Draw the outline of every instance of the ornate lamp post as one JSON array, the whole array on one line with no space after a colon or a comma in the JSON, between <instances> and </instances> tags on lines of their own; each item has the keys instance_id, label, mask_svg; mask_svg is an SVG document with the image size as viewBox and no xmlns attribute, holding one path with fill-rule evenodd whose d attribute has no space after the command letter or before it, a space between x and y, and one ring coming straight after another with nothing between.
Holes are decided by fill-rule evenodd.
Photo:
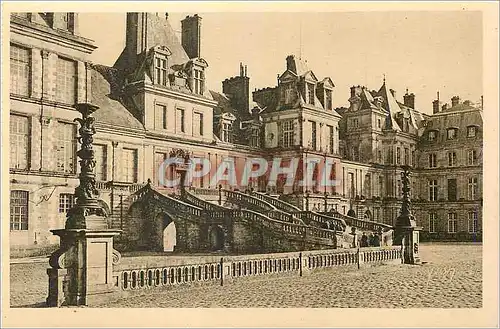
<instances>
[{"instance_id":1,"label":"ornate lamp post","mask_svg":"<svg viewBox=\"0 0 500 329\"><path fill-rule=\"evenodd\" d=\"M81 103L74 106L82 114L82 118L75 119L80 125L78 141L81 145L81 149L76 153L80 159L81 171L79 175L80 184L75 190L76 204L68 213L64 229L50 230L53 234L60 237L60 248L50 256L49 263L51 267L47 271L49 278L49 295L46 301L48 306L73 305L88 305L98 298L102 298L113 290L112 275L112 265L117 263L120 257L119 253L113 249L113 237L120 234L120 230L109 230L105 211L98 202L99 193L96 188L93 140L95 119L92 115L99 107L88 103Z\"/></svg>"},{"instance_id":2,"label":"ornate lamp post","mask_svg":"<svg viewBox=\"0 0 500 329\"><path fill-rule=\"evenodd\" d=\"M412 264L416 264L420 263L420 259L418 250L419 244L419 232L422 228L417 227L415 219L411 212L410 189L410 167L406 165L402 166L403 172L401 173L402 181L403 200L401 210L401 212L396 221L394 245L403 245L403 253L404 263Z\"/></svg>"}]
</instances>

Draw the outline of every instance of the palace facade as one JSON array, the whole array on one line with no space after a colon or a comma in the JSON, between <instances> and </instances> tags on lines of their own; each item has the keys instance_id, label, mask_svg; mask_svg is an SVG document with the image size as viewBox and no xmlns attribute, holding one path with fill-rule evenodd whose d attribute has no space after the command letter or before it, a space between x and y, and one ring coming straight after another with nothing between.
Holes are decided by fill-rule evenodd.
<instances>
[{"instance_id":1,"label":"palace facade","mask_svg":"<svg viewBox=\"0 0 500 329\"><path fill-rule=\"evenodd\" d=\"M317 178L323 165L330 165L338 186L325 187L317 182L310 190L296 184L287 187L281 179L274 187L267 184L267 176L251 182L249 188L282 195L282 199L305 209L320 212L336 211L363 219L393 225L399 213L401 198L401 165L412 166L412 197L414 213L426 239L481 240L482 220L482 106L454 97L449 105L434 101L432 116L415 108L415 95L407 91L401 103L385 81L377 91L359 85L351 88L348 108L333 109L333 97L343 97L343 92L335 92L334 78L316 75L300 57L288 56L276 86L250 91L247 67L240 63L239 75L222 81L222 92L207 90L205 80L208 63L203 57L201 42L202 17L196 15L186 17L182 22L182 37L179 41L165 13L127 13L126 46L112 67L89 62L89 57L96 48L94 42L79 34L77 13L17 13L11 15L10 73L10 243L13 254L27 254L50 248L59 241L49 230L64 227L66 213L74 201L73 192L78 183L76 111L73 104L89 102L100 107L96 114L96 175L103 205L114 221L126 221L123 200L150 179L157 185L159 165L166 159L182 150L189 151L190 157L208 159L214 169L229 156L242 166L248 158L283 158L282 167L295 158L304 163L320 158L312 177ZM217 188L208 176L192 181L194 187ZM176 176L173 168L166 176Z\"/></svg>"}]
</instances>

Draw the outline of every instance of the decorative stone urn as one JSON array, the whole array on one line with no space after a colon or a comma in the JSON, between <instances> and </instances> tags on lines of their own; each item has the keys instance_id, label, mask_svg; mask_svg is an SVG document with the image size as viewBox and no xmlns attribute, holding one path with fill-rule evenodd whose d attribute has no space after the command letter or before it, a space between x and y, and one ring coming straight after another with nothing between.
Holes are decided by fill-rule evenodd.
<instances>
[{"instance_id":1,"label":"decorative stone urn","mask_svg":"<svg viewBox=\"0 0 500 329\"><path fill-rule=\"evenodd\" d=\"M81 145L81 149L76 153L80 159L81 171L79 175L80 184L75 190L76 204L69 210L64 229L50 230L53 234L60 237L60 248L50 255L49 263L51 267L47 271L49 279L49 290L46 302L48 306L77 305L89 305L99 299L103 299L108 294L112 292L116 283L112 282L112 266L119 261L120 255L113 247L113 237L121 233L121 231L108 228L107 214L98 202L99 194L96 188L95 175L94 171L96 163L94 159L93 140L95 119L92 115L99 107L88 103L81 103L76 105L76 109L82 114L82 118L75 119L80 125L78 141Z\"/></svg>"}]
</instances>

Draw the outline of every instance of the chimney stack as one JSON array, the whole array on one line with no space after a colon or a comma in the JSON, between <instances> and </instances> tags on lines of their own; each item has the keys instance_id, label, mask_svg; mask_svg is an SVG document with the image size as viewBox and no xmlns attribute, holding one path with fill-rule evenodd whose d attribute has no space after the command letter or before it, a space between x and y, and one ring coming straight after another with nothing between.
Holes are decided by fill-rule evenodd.
<instances>
[{"instance_id":1,"label":"chimney stack","mask_svg":"<svg viewBox=\"0 0 500 329\"><path fill-rule=\"evenodd\" d=\"M181 21L182 29L181 42L183 47L187 54L190 59L200 57L201 51L201 17L196 14L193 16L188 16L183 20Z\"/></svg>"},{"instance_id":2,"label":"chimney stack","mask_svg":"<svg viewBox=\"0 0 500 329\"><path fill-rule=\"evenodd\" d=\"M240 69L239 76L232 77L223 81L222 84L222 89L223 93L230 96L230 100L232 107L239 111L243 114L248 114L250 110L249 108L250 96L249 79L247 76L247 71L246 67L240 61Z\"/></svg>"},{"instance_id":3,"label":"chimney stack","mask_svg":"<svg viewBox=\"0 0 500 329\"><path fill-rule=\"evenodd\" d=\"M415 109L415 95L413 93L409 94L408 95L408 91L403 97L404 101L404 105L413 109Z\"/></svg>"},{"instance_id":4,"label":"chimney stack","mask_svg":"<svg viewBox=\"0 0 500 329\"><path fill-rule=\"evenodd\" d=\"M439 105L440 101L437 99L432 102L433 104L433 114L435 114L439 113L439 109L440 103Z\"/></svg>"},{"instance_id":5,"label":"chimney stack","mask_svg":"<svg viewBox=\"0 0 500 329\"><path fill-rule=\"evenodd\" d=\"M442 107L442 111L446 111L448 109L448 105L446 102Z\"/></svg>"},{"instance_id":6,"label":"chimney stack","mask_svg":"<svg viewBox=\"0 0 500 329\"><path fill-rule=\"evenodd\" d=\"M460 100L461 99L457 96L453 96L451 99L452 104L451 106L453 107L459 104Z\"/></svg>"}]
</instances>

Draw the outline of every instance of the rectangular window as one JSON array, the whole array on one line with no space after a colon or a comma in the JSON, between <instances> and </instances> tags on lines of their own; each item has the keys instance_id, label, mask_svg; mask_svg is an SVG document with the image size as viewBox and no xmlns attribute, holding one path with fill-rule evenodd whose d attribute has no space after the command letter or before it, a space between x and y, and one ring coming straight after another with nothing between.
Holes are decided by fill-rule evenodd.
<instances>
[{"instance_id":1,"label":"rectangular window","mask_svg":"<svg viewBox=\"0 0 500 329\"><path fill-rule=\"evenodd\" d=\"M409 165L409 150L408 148L404 148L404 163L405 165Z\"/></svg>"},{"instance_id":2,"label":"rectangular window","mask_svg":"<svg viewBox=\"0 0 500 329\"><path fill-rule=\"evenodd\" d=\"M312 121L310 121L311 125L311 148L314 150L316 150L317 146L317 126L316 122Z\"/></svg>"},{"instance_id":3,"label":"rectangular window","mask_svg":"<svg viewBox=\"0 0 500 329\"><path fill-rule=\"evenodd\" d=\"M415 151L412 151L411 160L411 164L412 166L416 166L416 156Z\"/></svg>"},{"instance_id":4,"label":"rectangular window","mask_svg":"<svg viewBox=\"0 0 500 329\"><path fill-rule=\"evenodd\" d=\"M448 233L456 233L457 231L457 214L455 213L448 213Z\"/></svg>"},{"instance_id":5,"label":"rectangular window","mask_svg":"<svg viewBox=\"0 0 500 329\"><path fill-rule=\"evenodd\" d=\"M475 137L476 135L476 127L474 126L469 126L467 129L467 137Z\"/></svg>"},{"instance_id":6,"label":"rectangular window","mask_svg":"<svg viewBox=\"0 0 500 329\"><path fill-rule=\"evenodd\" d=\"M377 125L380 130L381 126L381 119L378 119L377 124Z\"/></svg>"},{"instance_id":7,"label":"rectangular window","mask_svg":"<svg viewBox=\"0 0 500 329\"><path fill-rule=\"evenodd\" d=\"M29 134L29 127L28 118L23 116L11 115L10 118L10 168L17 169L27 169L28 167Z\"/></svg>"},{"instance_id":8,"label":"rectangular window","mask_svg":"<svg viewBox=\"0 0 500 329\"><path fill-rule=\"evenodd\" d=\"M155 71L155 83L161 85L166 86L167 84L167 76L168 70L167 65L167 61L166 57L160 55L156 55L155 59L155 63L154 67Z\"/></svg>"},{"instance_id":9,"label":"rectangular window","mask_svg":"<svg viewBox=\"0 0 500 329\"><path fill-rule=\"evenodd\" d=\"M282 122L283 136L283 147L287 148L293 146L294 142L294 127L292 119L287 121Z\"/></svg>"},{"instance_id":10,"label":"rectangular window","mask_svg":"<svg viewBox=\"0 0 500 329\"><path fill-rule=\"evenodd\" d=\"M59 28L66 30L70 32L74 32L74 13L62 13L60 17L61 27Z\"/></svg>"},{"instance_id":11,"label":"rectangular window","mask_svg":"<svg viewBox=\"0 0 500 329\"><path fill-rule=\"evenodd\" d=\"M194 93L197 94L202 95L204 90L204 76L203 71L194 69Z\"/></svg>"},{"instance_id":12,"label":"rectangular window","mask_svg":"<svg viewBox=\"0 0 500 329\"><path fill-rule=\"evenodd\" d=\"M457 129L453 128L451 128L447 130L447 138L448 140L452 140L456 139L457 135Z\"/></svg>"},{"instance_id":13,"label":"rectangular window","mask_svg":"<svg viewBox=\"0 0 500 329\"><path fill-rule=\"evenodd\" d=\"M329 125L328 124L329 138L329 153L333 154L334 152L334 127Z\"/></svg>"},{"instance_id":14,"label":"rectangular window","mask_svg":"<svg viewBox=\"0 0 500 329\"><path fill-rule=\"evenodd\" d=\"M429 216L429 233L436 233L436 229L437 215L436 213L430 213Z\"/></svg>"},{"instance_id":15,"label":"rectangular window","mask_svg":"<svg viewBox=\"0 0 500 329\"><path fill-rule=\"evenodd\" d=\"M75 61L59 57L57 60L56 81L56 98L59 102L71 105L75 105L76 101L77 78L76 63Z\"/></svg>"},{"instance_id":16,"label":"rectangular window","mask_svg":"<svg viewBox=\"0 0 500 329\"><path fill-rule=\"evenodd\" d=\"M437 201L438 195L438 189L437 180L430 180L429 183L429 201Z\"/></svg>"},{"instance_id":17,"label":"rectangular window","mask_svg":"<svg viewBox=\"0 0 500 329\"><path fill-rule=\"evenodd\" d=\"M432 142L433 141L435 141L437 136L437 132L435 131L429 131L428 134L428 140Z\"/></svg>"},{"instance_id":18,"label":"rectangular window","mask_svg":"<svg viewBox=\"0 0 500 329\"><path fill-rule=\"evenodd\" d=\"M96 162L95 168L96 180L99 181L106 181L107 173L107 150L105 145L94 144L93 146L94 150L94 158Z\"/></svg>"},{"instance_id":19,"label":"rectangular window","mask_svg":"<svg viewBox=\"0 0 500 329\"><path fill-rule=\"evenodd\" d=\"M469 178L468 183L468 199L471 200L475 200L477 196L478 188L478 179L476 178Z\"/></svg>"},{"instance_id":20,"label":"rectangular window","mask_svg":"<svg viewBox=\"0 0 500 329\"><path fill-rule=\"evenodd\" d=\"M14 190L10 192L10 231L28 230L28 201L29 195L28 191Z\"/></svg>"},{"instance_id":21,"label":"rectangular window","mask_svg":"<svg viewBox=\"0 0 500 329\"><path fill-rule=\"evenodd\" d=\"M448 201L456 201L457 199L457 180L455 179L448 179Z\"/></svg>"},{"instance_id":22,"label":"rectangular window","mask_svg":"<svg viewBox=\"0 0 500 329\"><path fill-rule=\"evenodd\" d=\"M256 147L260 147L260 130L257 128L253 128L251 137L250 146Z\"/></svg>"},{"instance_id":23,"label":"rectangular window","mask_svg":"<svg viewBox=\"0 0 500 329\"><path fill-rule=\"evenodd\" d=\"M397 147L396 150L396 164L399 165L401 164L401 151L400 147Z\"/></svg>"},{"instance_id":24,"label":"rectangular window","mask_svg":"<svg viewBox=\"0 0 500 329\"><path fill-rule=\"evenodd\" d=\"M55 132L56 136L55 148L56 152L56 171L64 173L75 173L75 141L74 130L75 126L71 124L59 122L57 128Z\"/></svg>"},{"instance_id":25,"label":"rectangular window","mask_svg":"<svg viewBox=\"0 0 500 329\"><path fill-rule=\"evenodd\" d=\"M156 104L156 112L155 125L157 129L167 129L167 118L168 114L167 110L167 106L159 104Z\"/></svg>"},{"instance_id":26,"label":"rectangular window","mask_svg":"<svg viewBox=\"0 0 500 329\"><path fill-rule=\"evenodd\" d=\"M73 207L75 203L75 199L74 194L62 193L59 197L59 213L63 213L65 214Z\"/></svg>"},{"instance_id":27,"label":"rectangular window","mask_svg":"<svg viewBox=\"0 0 500 329\"><path fill-rule=\"evenodd\" d=\"M177 132L180 132L185 133L185 110L183 109L177 109L176 113L176 117L177 121L176 124L176 128Z\"/></svg>"},{"instance_id":28,"label":"rectangular window","mask_svg":"<svg viewBox=\"0 0 500 329\"><path fill-rule=\"evenodd\" d=\"M290 104L293 100L293 87L291 84L287 84L284 88L285 88L284 90L285 104Z\"/></svg>"},{"instance_id":29,"label":"rectangular window","mask_svg":"<svg viewBox=\"0 0 500 329\"><path fill-rule=\"evenodd\" d=\"M315 104L314 100L315 96L314 88L314 84L307 83L308 100L308 104L313 105Z\"/></svg>"},{"instance_id":30,"label":"rectangular window","mask_svg":"<svg viewBox=\"0 0 500 329\"><path fill-rule=\"evenodd\" d=\"M478 216L477 212L469 212L468 215L468 232L471 233L477 233L478 231Z\"/></svg>"},{"instance_id":31,"label":"rectangular window","mask_svg":"<svg viewBox=\"0 0 500 329\"><path fill-rule=\"evenodd\" d=\"M132 183L136 183L137 181L137 150L135 149L125 149L125 147L122 151L123 163L123 178L124 182Z\"/></svg>"},{"instance_id":32,"label":"rectangular window","mask_svg":"<svg viewBox=\"0 0 500 329\"><path fill-rule=\"evenodd\" d=\"M457 165L457 157L455 152L449 152L448 155L448 165L449 167L453 167Z\"/></svg>"},{"instance_id":33,"label":"rectangular window","mask_svg":"<svg viewBox=\"0 0 500 329\"><path fill-rule=\"evenodd\" d=\"M327 89L325 89L325 108L328 110L332 110L332 91Z\"/></svg>"},{"instance_id":34,"label":"rectangular window","mask_svg":"<svg viewBox=\"0 0 500 329\"><path fill-rule=\"evenodd\" d=\"M232 123L228 122L224 122L222 125L222 140L225 142L232 143Z\"/></svg>"},{"instance_id":35,"label":"rectangular window","mask_svg":"<svg viewBox=\"0 0 500 329\"><path fill-rule=\"evenodd\" d=\"M194 112L193 125L193 132L194 134L198 134L198 136L203 136L203 114L198 112Z\"/></svg>"},{"instance_id":36,"label":"rectangular window","mask_svg":"<svg viewBox=\"0 0 500 329\"><path fill-rule=\"evenodd\" d=\"M429 159L429 168L436 168L437 166L437 155L434 153L428 155Z\"/></svg>"},{"instance_id":37,"label":"rectangular window","mask_svg":"<svg viewBox=\"0 0 500 329\"><path fill-rule=\"evenodd\" d=\"M161 181L162 179L166 179L167 177L167 168L163 168L164 172L160 174L160 169L162 169L162 165L164 161L167 157L167 154L158 152L156 152L155 155L155 160L154 158L155 164L153 170L154 171L153 175L157 178L157 184L158 186L162 186L167 181Z\"/></svg>"},{"instance_id":38,"label":"rectangular window","mask_svg":"<svg viewBox=\"0 0 500 329\"><path fill-rule=\"evenodd\" d=\"M10 92L17 95L29 96L30 92L31 72L31 62L30 49L24 48L16 45L10 44Z\"/></svg>"},{"instance_id":39,"label":"rectangular window","mask_svg":"<svg viewBox=\"0 0 500 329\"><path fill-rule=\"evenodd\" d=\"M476 165L477 163L477 154L476 150L469 150L468 153L468 164L469 166Z\"/></svg>"}]
</instances>

